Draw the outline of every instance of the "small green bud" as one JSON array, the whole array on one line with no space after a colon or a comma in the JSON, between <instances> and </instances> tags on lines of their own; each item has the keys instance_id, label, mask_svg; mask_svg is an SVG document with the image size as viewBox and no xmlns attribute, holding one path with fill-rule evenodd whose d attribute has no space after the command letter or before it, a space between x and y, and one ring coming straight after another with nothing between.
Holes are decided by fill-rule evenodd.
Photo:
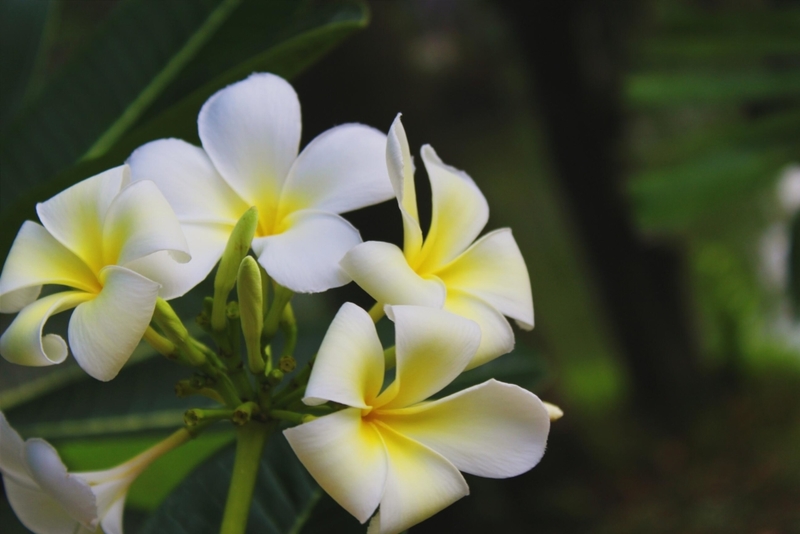
<instances>
[{"instance_id":1,"label":"small green bud","mask_svg":"<svg viewBox=\"0 0 800 534\"><path fill-rule=\"evenodd\" d=\"M280 369L274 369L267 374L267 379L268 383L274 387L279 384L283 380L284 376L284 372Z\"/></svg>"},{"instance_id":2,"label":"small green bud","mask_svg":"<svg viewBox=\"0 0 800 534\"><path fill-rule=\"evenodd\" d=\"M257 263L251 256L246 256L241 263L238 274L238 284L237 288L239 299L239 308L241 324L245 340L250 371L254 374L264 373L265 363L261 355L261 337L263 326L263 297L260 271Z\"/></svg>"},{"instance_id":3,"label":"small green bud","mask_svg":"<svg viewBox=\"0 0 800 534\"><path fill-rule=\"evenodd\" d=\"M244 213L235 226L228 241L220 261L214 281L214 303L212 315L212 326L215 331L223 331L225 327L225 317L227 296L236 284L240 263L249 251L258 223L258 211L254 206Z\"/></svg>"},{"instance_id":4,"label":"small green bud","mask_svg":"<svg viewBox=\"0 0 800 534\"><path fill-rule=\"evenodd\" d=\"M285 373L289 373L293 371L296 367L296 360L291 356L282 356L279 361L279 366L281 370Z\"/></svg>"},{"instance_id":5,"label":"small green bud","mask_svg":"<svg viewBox=\"0 0 800 534\"><path fill-rule=\"evenodd\" d=\"M234 301L229 301L226 307L226 315L228 319L234 320L240 318L240 307L238 302Z\"/></svg>"},{"instance_id":6,"label":"small green bud","mask_svg":"<svg viewBox=\"0 0 800 534\"><path fill-rule=\"evenodd\" d=\"M253 416L258 414L260 410L257 404L253 402L248 402L237 407L233 414L232 420L234 424L241 426L250 421Z\"/></svg>"}]
</instances>

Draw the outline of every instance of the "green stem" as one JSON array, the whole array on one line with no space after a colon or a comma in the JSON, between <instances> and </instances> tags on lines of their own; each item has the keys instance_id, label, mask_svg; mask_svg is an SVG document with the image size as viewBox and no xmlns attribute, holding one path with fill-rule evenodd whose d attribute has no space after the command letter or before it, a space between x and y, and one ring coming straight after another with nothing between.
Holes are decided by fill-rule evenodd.
<instances>
[{"instance_id":1,"label":"green stem","mask_svg":"<svg viewBox=\"0 0 800 534\"><path fill-rule=\"evenodd\" d=\"M369 316L372 318L373 322L377 324L384 316L385 312L384 311L384 304L377 301L369 311Z\"/></svg>"},{"instance_id":2,"label":"green stem","mask_svg":"<svg viewBox=\"0 0 800 534\"><path fill-rule=\"evenodd\" d=\"M221 527L220 534L244 534L245 532L261 455L268 435L276 428L277 424L265 424L251 421L251 422L237 429L237 448L231 481Z\"/></svg>"},{"instance_id":3,"label":"green stem","mask_svg":"<svg viewBox=\"0 0 800 534\"><path fill-rule=\"evenodd\" d=\"M318 417L310 414L305 414L284 410L270 410L269 415L274 418L290 422L296 424L300 424L312 421Z\"/></svg>"}]
</instances>

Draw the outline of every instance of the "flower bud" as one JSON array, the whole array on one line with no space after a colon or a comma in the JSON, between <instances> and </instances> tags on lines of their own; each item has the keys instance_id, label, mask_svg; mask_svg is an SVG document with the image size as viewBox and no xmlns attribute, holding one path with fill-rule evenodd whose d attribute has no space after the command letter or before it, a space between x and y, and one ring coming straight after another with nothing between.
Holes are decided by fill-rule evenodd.
<instances>
[{"instance_id":1,"label":"flower bud","mask_svg":"<svg viewBox=\"0 0 800 534\"><path fill-rule=\"evenodd\" d=\"M214 303L212 315L212 326L215 331L221 331L225 329L225 317L227 296L233 288L236 282L240 263L249 251L258 222L258 208L252 207L244 213L235 226L228 241L218 267L214 283Z\"/></svg>"},{"instance_id":2,"label":"flower bud","mask_svg":"<svg viewBox=\"0 0 800 534\"><path fill-rule=\"evenodd\" d=\"M261 355L261 337L263 326L263 296L261 282L261 275L256 261L251 256L246 256L241 262L238 273L238 280L239 314L246 345L249 367L252 373L257 374L264 373L265 363Z\"/></svg>"}]
</instances>

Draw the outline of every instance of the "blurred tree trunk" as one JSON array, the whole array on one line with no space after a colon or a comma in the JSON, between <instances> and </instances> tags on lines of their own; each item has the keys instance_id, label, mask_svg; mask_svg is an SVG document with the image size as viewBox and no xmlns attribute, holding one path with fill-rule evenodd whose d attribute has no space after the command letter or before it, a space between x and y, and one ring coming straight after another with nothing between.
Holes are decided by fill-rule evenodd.
<instances>
[{"instance_id":1,"label":"blurred tree trunk","mask_svg":"<svg viewBox=\"0 0 800 534\"><path fill-rule=\"evenodd\" d=\"M633 400L641 413L664 428L680 429L699 393L697 349L687 313L680 252L667 247L646 243L636 231L624 193L622 166L623 131L622 84L625 38L636 11L641 5L634 1L609 2L573 0L523 2L504 0L502 6L515 30L534 83L535 94L531 96L542 117L554 168L587 253L607 317L633 381Z\"/></svg>"}]
</instances>

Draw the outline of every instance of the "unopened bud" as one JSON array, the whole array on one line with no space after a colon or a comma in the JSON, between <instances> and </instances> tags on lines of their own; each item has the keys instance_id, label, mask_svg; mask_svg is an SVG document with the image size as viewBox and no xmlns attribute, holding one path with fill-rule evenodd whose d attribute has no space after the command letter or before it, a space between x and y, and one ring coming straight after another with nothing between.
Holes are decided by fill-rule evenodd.
<instances>
[{"instance_id":1,"label":"unopened bud","mask_svg":"<svg viewBox=\"0 0 800 534\"><path fill-rule=\"evenodd\" d=\"M543 402L544 405L548 413L549 417L551 421L555 421L563 417L564 413L559 407L553 404L547 402Z\"/></svg>"},{"instance_id":2,"label":"unopened bud","mask_svg":"<svg viewBox=\"0 0 800 534\"><path fill-rule=\"evenodd\" d=\"M291 356L285 356L280 358L279 362L279 366L281 370L285 373L289 373L293 371L296 367L296 360Z\"/></svg>"},{"instance_id":3,"label":"unopened bud","mask_svg":"<svg viewBox=\"0 0 800 534\"><path fill-rule=\"evenodd\" d=\"M270 385L275 386L279 384L283 380L284 376L284 372L280 369L274 369L267 374L267 380Z\"/></svg>"},{"instance_id":4,"label":"unopened bud","mask_svg":"<svg viewBox=\"0 0 800 534\"><path fill-rule=\"evenodd\" d=\"M261 282L261 276L258 265L252 257L246 256L241 263L238 274L238 284L237 288L239 299L239 311L242 329L245 340L250 371L255 374L264 373L265 363L261 355L261 337L263 326L263 296Z\"/></svg>"},{"instance_id":5,"label":"unopened bud","mask_svg":"<svg viewBox=\"0 0 800 534\"><path fill-rule=\"evenodd\" d=\"M229 238L218 267L214 283L214 303L212 317L212 326L215 331L223 331L225 327L225 317L227 296L236 284L240 263L249 251L258 223L258 211L254 206L244 213L235 226Z\"/></svg>"}]
</instances>

